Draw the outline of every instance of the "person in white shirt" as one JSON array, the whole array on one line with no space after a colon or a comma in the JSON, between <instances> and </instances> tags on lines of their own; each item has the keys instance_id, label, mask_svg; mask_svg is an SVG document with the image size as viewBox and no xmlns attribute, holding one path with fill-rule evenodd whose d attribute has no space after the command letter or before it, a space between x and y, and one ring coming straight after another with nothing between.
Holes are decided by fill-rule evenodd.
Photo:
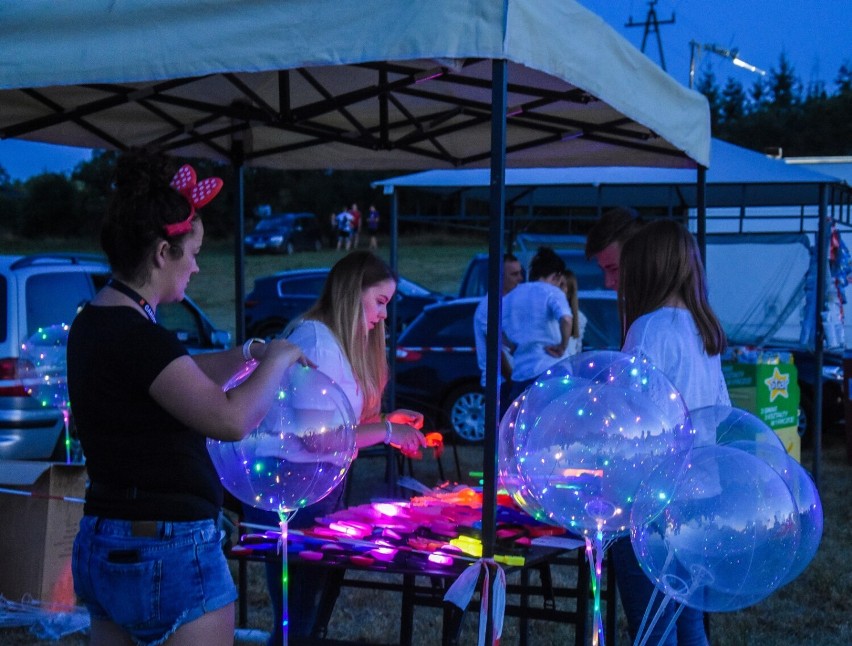
<instances>
[{"instance_id":1,"label":"person in white shirt","mask_svg":"<svg viewBox=\"0 0 852 646\"><path fill-rule=\"evenodd\" d=\"M422 432L423 414L400 408L383 415L381 408L383 393L389 377L385 338L385 324L389 304L395 294L398 282L395 272L379 257L367 250L355 250L342 257L332 268L318 300L302 317L294 321L284 332L288 341L302 350L305 357L339 385L348 398L357 421L355 446L360 449L385 442L409 457L418 457L426 442ZM320 596L324 588L327 573L311 568L303 568L294 563L290 566L289 591L289 637L310 637L314 629ZM345 482L322 500L299 511L287 524L297 530L314 524L313 519L333 512L342 505ZM267 580L276 616L281 616L282 603L279 565L270 563L267 569ZM270 640L271 645L283 643L280 621ZM276 520L262 515L253 514L252 521L275 525Z\"/></svg>"},{"instance_id":2,"label":"person in white shirt","mask_svg":"<svg viewBox=\"0 0 852 646\"><path fill-rule=\"evenodd\" d=\"M481 384L484 389L486 382L486 342L488 311L488 297L486 294L481 300L475 311L473 324L475 344L478 365L481 372ZM501 357L501 370L497 380L500 385L500 408L501 414L510 403L509 392L513 367L512 346L504 336ZM503 269L502 292L504 297L523 281L524 276L522 267L518 259L514 255L506 253L503 258Z\"/></svg>"},{"instance_id":3,"label":"person in white shirt","mask_svg":"<svg viewBox=\"0 0 852 646\"><path fill-rule=\"evenodd\" d=\"M519 285L503 299L502 323L504 334L515 346L510 401L516 398L542 373L566 356L573 323L571 309L564 292L559 286L560 277L565 268L564 260L548 247L541 247L533 258L530 265L530 282Z\"/></svg>"},{"instance_id":4,"label":"person in white shirt","mask_svg":"<svg viewBox=\"0 0 852 646\"><path fill-rule=\"evenodd\" d=\"M721 353L726 349L727 341L721 324L709 304L703 266L697 244L685 227L674 220L663 219L646 224L626 241L621 248L618 288L619 307L625 332L623 352L646 356L654 366L667 376L680 393L688 409L692 410L713 405L731 406L721 366ZM631 635L634 640L655 588L640 567L629 540L622 539L614 542L610 549L614 560L617 582ZM665 643L668 646L707 645L702 612L685 606ZM657 644L674 616L675 609L669 606L657 621L647 643ZM662 597L658 594L650 616L654 615Z\"/></svg>"}]
</instances>

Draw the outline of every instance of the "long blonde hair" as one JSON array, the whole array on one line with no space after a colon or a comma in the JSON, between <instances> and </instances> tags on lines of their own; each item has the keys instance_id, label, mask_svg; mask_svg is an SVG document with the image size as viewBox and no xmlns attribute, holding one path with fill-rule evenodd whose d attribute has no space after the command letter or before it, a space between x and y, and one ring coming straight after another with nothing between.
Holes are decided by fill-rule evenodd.
<instances>
[{"instance_id":1,"label":"long blonde hair","mask_svg":"<svg viewBox=\"0 0 852 646\"><path fill-rule=\"evenodd\" d=\"M578 303L578 281L573 271L567 268L562 271L562 279L565 291L572 313L572 324L571 337L576 338L580 338L579 304Z\"/></svg>"},{"instance_id":2,"label":"long blonde hair","mask_svg":"<svg viewBox=\"0 0 852 646\"><path fill-rule=\"evenodd\" d=\"M389 372L386 355L385 328L383 320L368 331L362 304L362 291L389 279L398 284L398 277L388 264L371 252L355 250L346 255L332 267L319 298L305 315L304 319L316 320L326 325L338 339L355 377L364 394L364 404L360 421L372 420L380 415L383 392L388 380Z\"/></svg>"}]
</instances>

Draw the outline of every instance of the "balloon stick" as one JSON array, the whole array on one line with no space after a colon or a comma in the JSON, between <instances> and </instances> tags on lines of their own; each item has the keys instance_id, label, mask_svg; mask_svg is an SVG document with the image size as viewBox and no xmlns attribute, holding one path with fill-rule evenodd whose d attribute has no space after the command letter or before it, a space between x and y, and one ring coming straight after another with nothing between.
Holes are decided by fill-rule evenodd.
<instances>
[{"instance_id":1,"label":"balloon stick","mask_svg":"<svg viewBox=\"0 0 852 646\"><path fill-rule=\"evenodd\" d=\"M68 407L61 407L64 423L65 442L66 464L71 464L71 449L70 426L69 422L70 420L70 412Z\"/></svg>"},{"instance_id":2,"label":"balloon stick","mask_svg":"<svg viewBox=\"0 0 852 646\"><path fill-rule=\"evenodd\" d=\"M593 613L594 619L592 641L593 646L604 646L605 642L604 635L604 630L601 611L601 584L602 564L604 548L602 531L598 530L593 539L586 537L586 551L587 559L591 572L591 580L593 592Z\"/></svg>"},{"instance_id":3,"label":"balloon stick","mask_svg":"<svg viewBox=\"0 0 852 646\"><path fill-rule=\"evenodd\" d=\"M289 617L288 606L288 585L289 581L287 544L288 538L288 528L287 515L284 510L279 510L281 539L280 547L282 567L282 575L281 579L282 591L282 614L281 618L282 634L282 642L283 646L287 646L288 640Z\"/></svg>"}]
</instances>

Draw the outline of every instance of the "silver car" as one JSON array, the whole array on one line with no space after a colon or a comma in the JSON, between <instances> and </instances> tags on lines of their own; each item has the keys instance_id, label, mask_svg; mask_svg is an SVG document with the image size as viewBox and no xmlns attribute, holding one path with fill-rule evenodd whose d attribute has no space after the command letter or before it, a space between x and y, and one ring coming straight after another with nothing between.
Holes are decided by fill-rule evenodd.
<instances>
[{"instance_id":1,"label":"silver car","mask_svg":"<svg viewBox=\"0 0 852 646\"><path fill-rule=\"evenodd\" d=\"M20 347L39 329L71 322L82 306L89 301L109 277L110 268L101 256L79 254L38 254L27 256L0 255L0 459L65 460L64 436L65 424L60 408L43 406L27 393L19 371ZM216 329L200 309L191 300L187 299L181 303L162 305L158 310L158 320L165 327L172 330L180 341L193 353L222 349L230 346L230 333Z\"/></svg>"}]
</instances>

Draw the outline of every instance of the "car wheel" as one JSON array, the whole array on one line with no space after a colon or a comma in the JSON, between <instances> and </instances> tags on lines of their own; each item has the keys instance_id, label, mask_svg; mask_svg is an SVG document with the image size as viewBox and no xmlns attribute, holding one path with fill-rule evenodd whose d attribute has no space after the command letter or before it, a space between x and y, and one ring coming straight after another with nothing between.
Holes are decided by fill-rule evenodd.
<instances>
[{"instance_id":1,"label":"car wheel","mask_svg":"<svg viewBox=\"0 0 852 646\"><path fill-rule=\"evenodd\" d=\"M483 441L485 432L484 424L485 406L485 397L478 385L471 384L456 388L446 399L445 414L451 428L457 437L465 442L473 443Z\"/></svg>"},{"instance_id":2,"label":"car wheel","mask_svg":"<svg viewBox=\"0 0 852 646\"><path fill-rule=\"evenodd\" d=\"M293 243L291 242L287 242L285 247L285 251L287 255L291 255L295 252L295 248Z\"/></svg>"}]
</instances>

